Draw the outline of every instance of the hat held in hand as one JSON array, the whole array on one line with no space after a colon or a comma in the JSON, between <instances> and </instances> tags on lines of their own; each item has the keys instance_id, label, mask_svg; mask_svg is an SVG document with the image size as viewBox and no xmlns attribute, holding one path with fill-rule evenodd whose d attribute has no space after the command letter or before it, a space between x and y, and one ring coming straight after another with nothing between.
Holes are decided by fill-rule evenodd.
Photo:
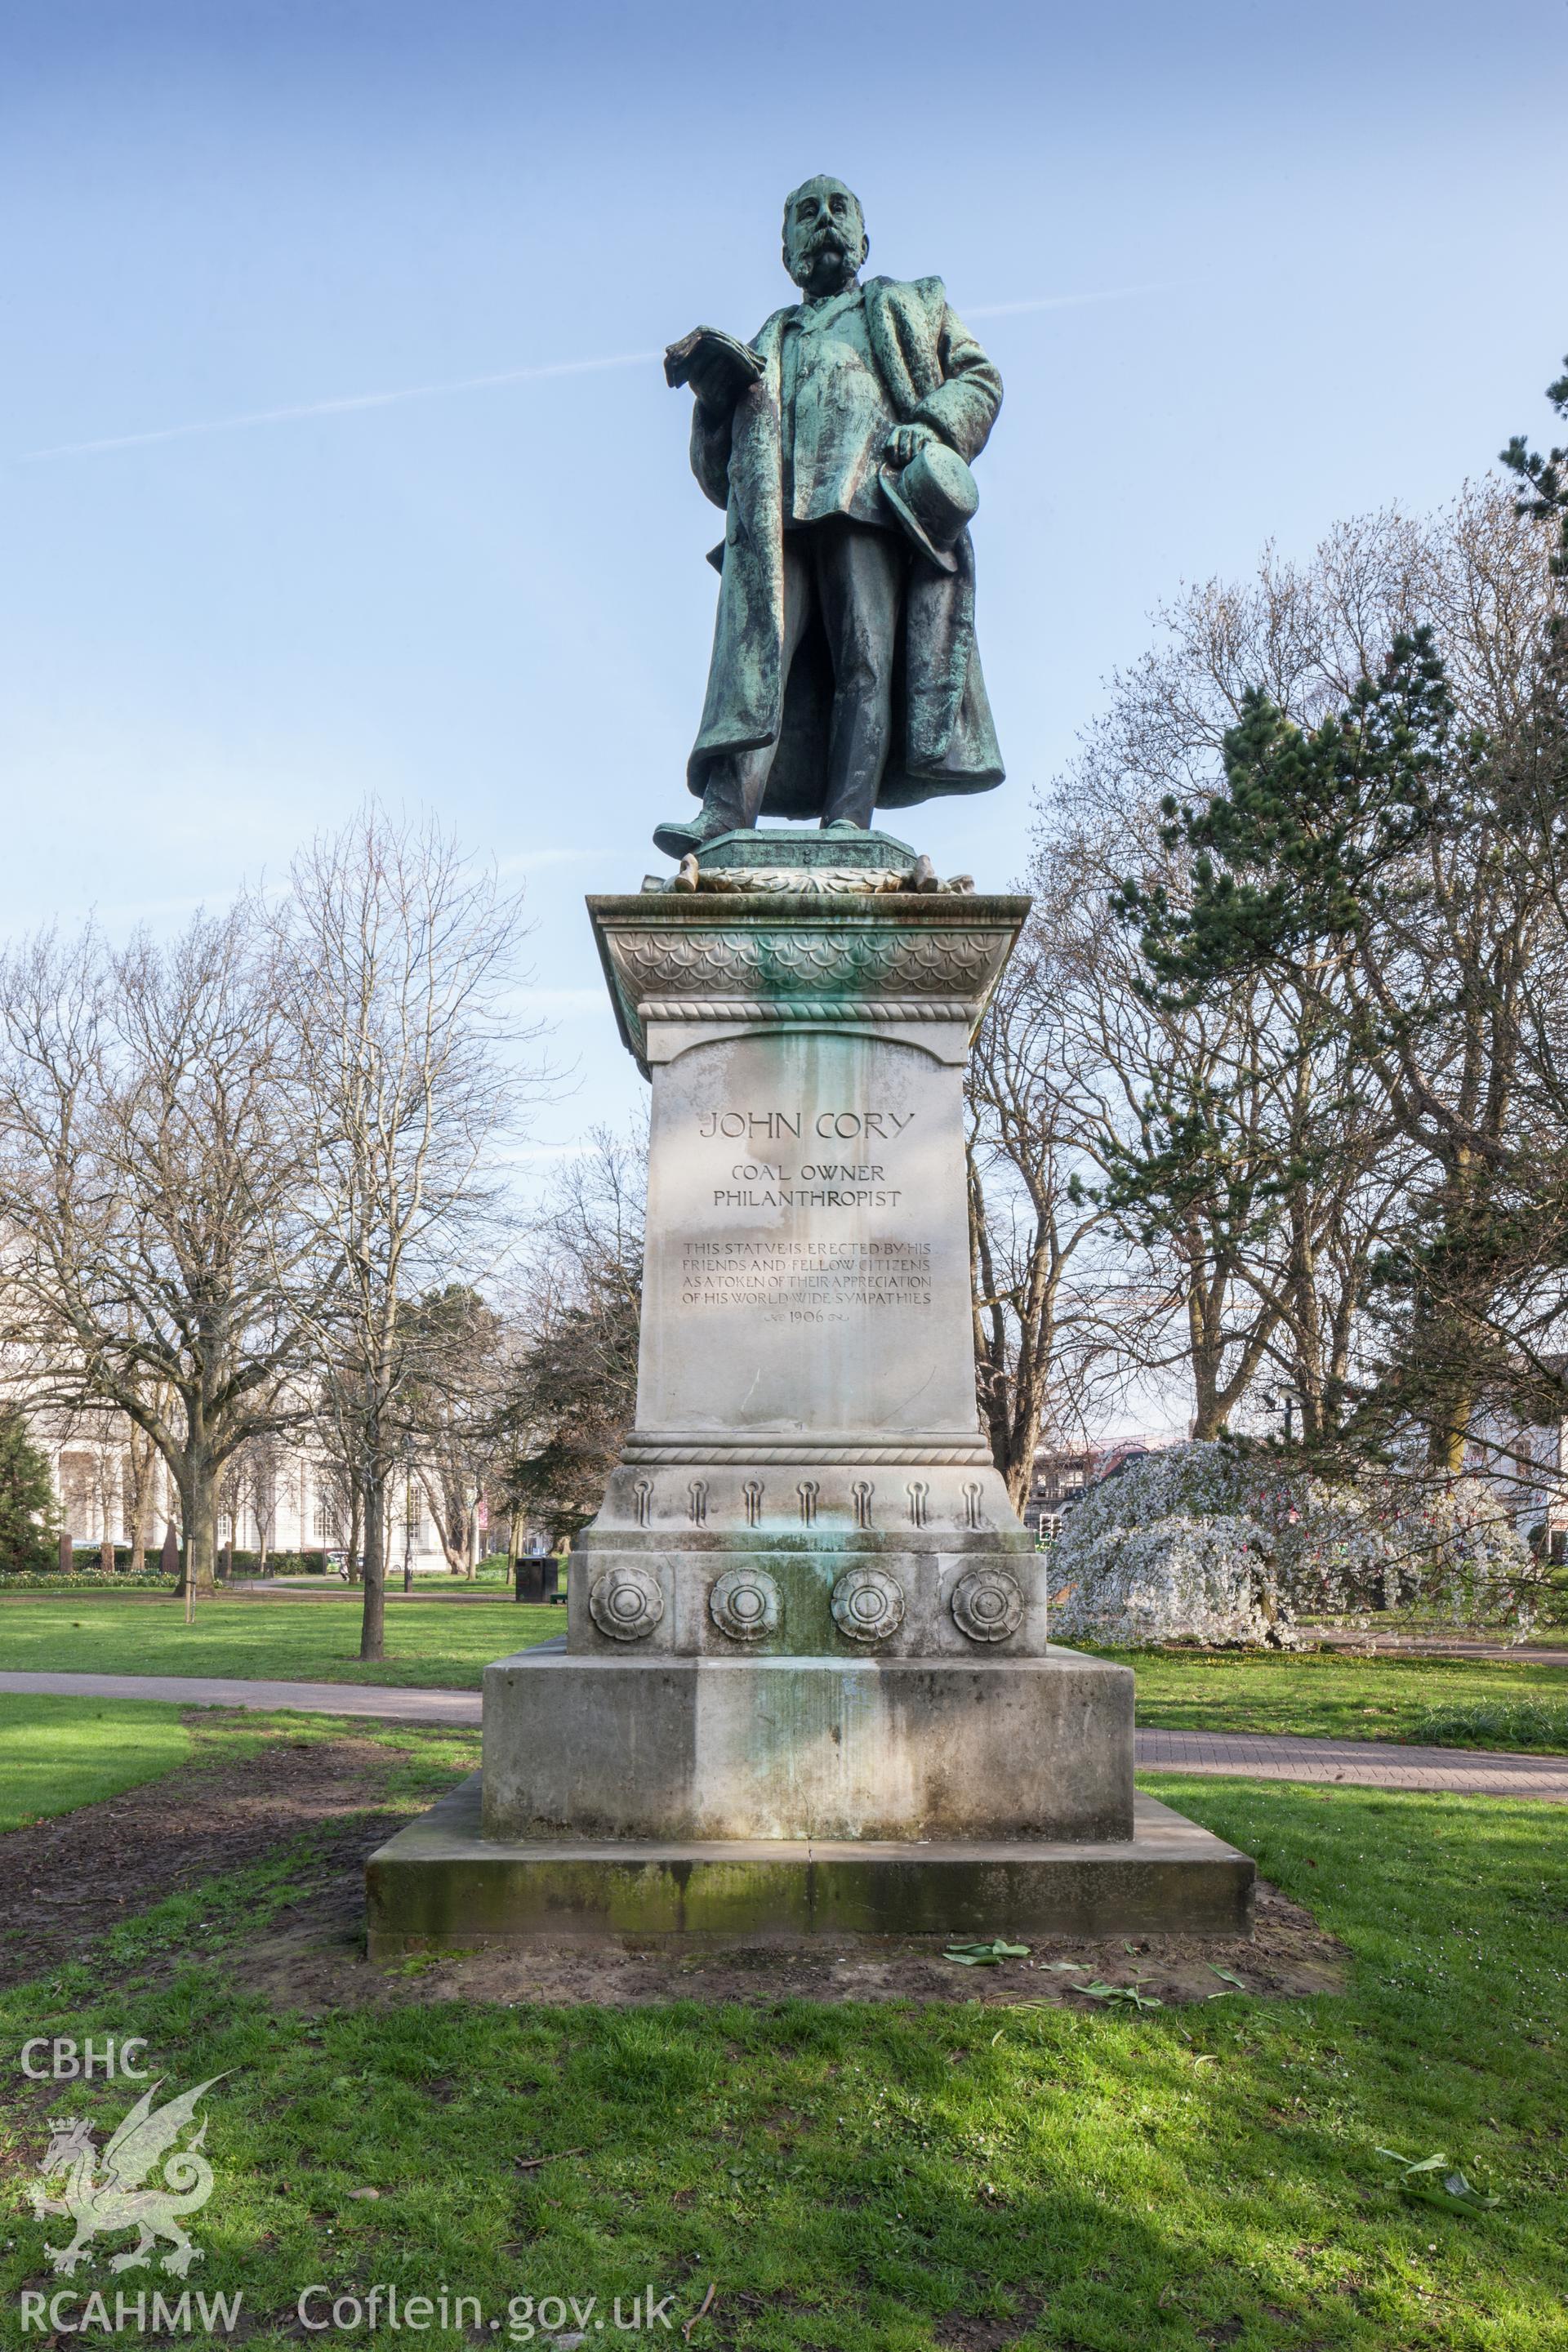
<instances>
[{"instance_id":1,"label":"hat held in hand","mask_svg":"<svg viewBox=\"0 0 1568 2352\"><path fill-rule=\"evenodd\" d=\"M956 570L956 558L952 551L958 538L977 509L979 494L971 469L952 449L935 438L923 444L901 474L889 464L882 464L879 477L882 492L920 553L940 569L950 573Z\"/></svg>"}]
</instances>

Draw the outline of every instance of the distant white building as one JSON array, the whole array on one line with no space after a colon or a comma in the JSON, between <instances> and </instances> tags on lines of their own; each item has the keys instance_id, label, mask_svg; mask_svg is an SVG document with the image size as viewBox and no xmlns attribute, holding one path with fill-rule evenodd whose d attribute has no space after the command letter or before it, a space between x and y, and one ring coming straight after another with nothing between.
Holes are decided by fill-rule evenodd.
<instances>
[{"instance_id":1,"label":"distant white building","mask_svg":"<svg viewBox=\"0 0 1568 2352\"><path fill-rule=\"evenodd\" d=\"M179 1495L162 1456L143 1440L133 1441L130 1423L117 1412L28 1414L30 1433L51 1465L64 1529L79 1548L134 1542L139 1504L144 1546L156 1550L171 1523L180 1531ZM235 1462L221 1488L216 1542L242 1552L274 1554L343 1550L349 1539L348 1513L330 1462L307 1445L279 1440L253 1446ZM390 1486L388 1570L400 1570L406 1551L416 1570L448 1568L419 1476L400 1471Z\"/></svg>"},{"instance_id":2,"label":"distant white building","mask_svg":"<svg viewBox=\"0 0 1568 2352\"><path fill-rule=\"evenodd\" d=\"M1511 1413L1483 1408L1475 1420L1466 1468L1493 1485L1515 1529L1558 1563L1568 1558L1568 1415L1556 1414L1537 1423L1524 1421Z\"/></svg>"}]
</instances>

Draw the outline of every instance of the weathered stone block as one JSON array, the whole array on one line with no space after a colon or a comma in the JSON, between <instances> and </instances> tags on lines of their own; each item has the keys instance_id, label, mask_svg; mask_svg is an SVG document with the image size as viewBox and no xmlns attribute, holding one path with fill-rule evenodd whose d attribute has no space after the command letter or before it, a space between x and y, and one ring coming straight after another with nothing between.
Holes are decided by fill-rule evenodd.
<instances>
[{"instance_id":1,"label":"weathered stone block","mask_svg":"<svg viewBox=\"0 0 1568 2352\"><path fill-rule=\"evenodd\" d=\"M570 1832L595 1838L721 1839L1125 1838L1131 1832L1132 1674L1118 1665L1054 1648L1042 1657L1010 1659L711 1657L616 1658L527 1651L486 1669L483 1719L485 1834L505 1840Z\"/></svg>"},{"instance_id":2,"label":"weathered stone block","mask_svg":"<svg viewBox=\"0 0 1568 2352\"><path fill-rule=\"evenodd\" d=\"M581 1944L682 1949L828 1939L842 1946L912 1937L959 1939L1161 1935L1230 1937L1250 1934L1255 1868L1249 1858L1151 1798L1138 1796L1131 1835L1113 1841L944 1843L595 1842L574 1836L549 1841L500 1841L482 1834L477 1775L372 1855L367 1867L370 1958L384 1961L413 1952L496 1945L521 1948Z\"/></svg>"}]
</instances>

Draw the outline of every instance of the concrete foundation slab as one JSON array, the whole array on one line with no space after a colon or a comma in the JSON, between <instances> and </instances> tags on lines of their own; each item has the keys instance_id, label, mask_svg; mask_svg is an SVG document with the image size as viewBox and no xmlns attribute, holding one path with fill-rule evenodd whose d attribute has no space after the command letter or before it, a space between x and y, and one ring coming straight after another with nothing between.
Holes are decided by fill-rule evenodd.
<instances>
[{"instance_id":1,"label":"concrete foundation slab","mask_svg":"<svg viewBox=\"0 0 1568 2352\"><path fill-rule=\"evenodd\" d=\"M575 1836L513 1843L482 1836L480 1776L474 1775L370 1857L366 1871L370 1958L381 1961L416 1952L498 1945L520 1948L592 1944L682 1949L830 1938L841 1943L923 1936L944 1940L1173 1933L1232 1937L1250 1934L1255 1867L1251 1859L1154 1800L1139 1795L1130 1840L1042 1842L600 1842Z\"/></svg>"}]
</instances>

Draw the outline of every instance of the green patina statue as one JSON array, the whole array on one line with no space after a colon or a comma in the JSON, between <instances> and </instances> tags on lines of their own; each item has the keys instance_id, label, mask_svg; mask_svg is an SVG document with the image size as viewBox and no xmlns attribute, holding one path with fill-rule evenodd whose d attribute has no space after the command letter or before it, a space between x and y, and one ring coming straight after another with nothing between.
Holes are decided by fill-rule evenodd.
<instances>
[{"instance_id":1,"label":"green patina statue","mask_svg":"<svg viewBox=\"0 0 1568 2352\"><path fill-rule=\"evenodd\" d=\"M667 377L695 391L690 461L700 487L727 513L724 543L710 555L722 581L706 703L687 779L703 805L692 820L659 825L655 845L679 858L722 832L754 826L763 814L867 829L875 808L995 786L1004 772L973 635L974 568L968 526L978 499L969 463L985 445L1002 398L1000 374L949 306L941 279L858 278L868 248L859 201L839 180L811 178L785 202L783 259L804 299L771 317L750 345L700 328L667 353Z\"/></svg>"}]
</instances>

